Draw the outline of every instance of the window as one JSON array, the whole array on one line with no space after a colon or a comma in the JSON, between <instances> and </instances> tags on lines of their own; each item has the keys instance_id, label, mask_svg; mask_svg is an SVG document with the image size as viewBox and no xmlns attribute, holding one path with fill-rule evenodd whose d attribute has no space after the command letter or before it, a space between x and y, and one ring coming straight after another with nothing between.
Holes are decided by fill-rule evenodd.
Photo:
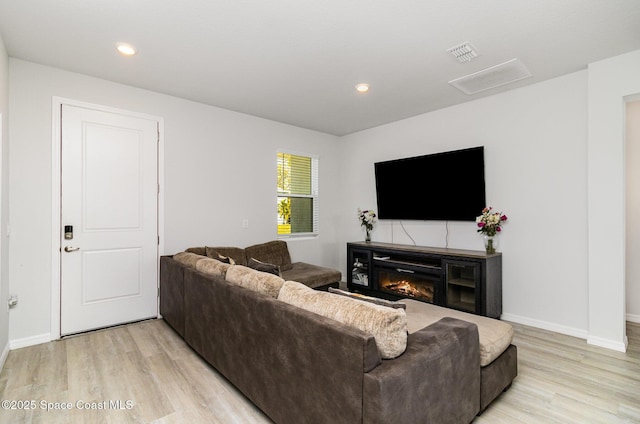
<instances>
[{"instance_id":1,"label":"window","mask_svg":"<svg viewBox=\"0 0 640 424\"><path fill-rule=\"evenodd\" d=\"M318 158L282 152L278 152L277 157L277 219L278 237L287 237L317 234L318 228Z\"/></svg>"}]
</instances>

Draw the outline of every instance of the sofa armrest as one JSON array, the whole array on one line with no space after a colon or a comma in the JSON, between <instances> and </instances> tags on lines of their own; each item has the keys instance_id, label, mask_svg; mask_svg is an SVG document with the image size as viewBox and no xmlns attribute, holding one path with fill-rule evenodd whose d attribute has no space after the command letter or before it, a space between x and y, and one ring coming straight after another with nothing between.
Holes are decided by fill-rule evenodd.
<instances>
[{"instance_id":1,"label":"sofa armrest","mask_svg":"<svg viewBox=\"0 0 640 424\"><path fill-rule=\"evenodd\" d=\"M410 335L407 348L404 354L395 359L386 361L365 375L364 386L364 422L374 424L381 423L470 423L480 410L480 375L478 330L475 324L451 318L443 319Z\"/></svg>"}]
</instances>

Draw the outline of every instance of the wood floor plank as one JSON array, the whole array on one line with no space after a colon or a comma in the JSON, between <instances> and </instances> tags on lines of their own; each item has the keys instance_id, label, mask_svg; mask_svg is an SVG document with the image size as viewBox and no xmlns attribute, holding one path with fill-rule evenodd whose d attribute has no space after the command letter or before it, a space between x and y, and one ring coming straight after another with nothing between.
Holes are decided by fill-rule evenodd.
<instances>
[{"instance_id":1,"label":"wood floor plank","mask_svg":"<svg viewBox=\"0 0 640 424\"><path fill-rule=\"evenodd\" d=\"M53 342L11 351L0 374L0 399L5 400L34 400L37 404L35 409L0 409L0 423L95 423L99 424L140 423L169 424L178 423L263 424L272 422L224 378L205 362L162 320L151 320L76 336ZM626 354L588 345L584 340L514 323L514 344L518 345L519 373L511 388L494 401L484 413L475 419L474 424L605 423L640 423L640 324L629 323L627 327L629 346ZM56 410L48 411L42 406L56 402L73 404L70 411ZM82 405L100 405L102 409L86 409Z\"/></svg>"}]
</instances>

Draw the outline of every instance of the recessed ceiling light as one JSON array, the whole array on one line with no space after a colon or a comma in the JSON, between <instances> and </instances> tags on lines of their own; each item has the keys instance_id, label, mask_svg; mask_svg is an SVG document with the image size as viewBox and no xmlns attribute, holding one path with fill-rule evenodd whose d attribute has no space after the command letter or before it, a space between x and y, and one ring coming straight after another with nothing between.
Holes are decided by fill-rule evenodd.
<instances>
[{"instance_id":1,"label":"recessed ceiling light","mask_svg":"<svg viewBox=\"0 0 640 424\"><path fill-rule=\"evenodd\" d=\"M127 43L116 43L116 48L122 55L127 56L131 56L136 55L137 51L134 46L131 45Z\"/></svg>"},{"instance_id":2,"label":"recessed ceiling light","mask_svg":"<svg viewBox=\"0 0 640 424\"><path fill-rule=\"evenodd\" d=\"M370 87L369 84L364 83L360 83L355 86L355 87L357 91L361 93L365 93L368 92Z\"/></svg>"}]
</instances>

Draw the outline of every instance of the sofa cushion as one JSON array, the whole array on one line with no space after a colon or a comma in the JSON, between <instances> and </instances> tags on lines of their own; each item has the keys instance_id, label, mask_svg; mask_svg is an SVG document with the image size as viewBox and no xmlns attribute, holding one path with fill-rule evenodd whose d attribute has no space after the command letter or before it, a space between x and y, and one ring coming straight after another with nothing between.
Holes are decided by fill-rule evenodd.
<instances>
[{"instance_id":1,"label":"sofa cushion","mask_svg":"<svg viewBox=\"0 0 640 424\"><path fill-rule=\"evenodd\" d=\"M316 291L300 283L292 281L286 281L280 290L278 299L284 302L335 320L373 335L382 358L391 359L400 355L405 351L407 344L407 318L404 310L391 308L357 300L347 297L327 292Z\"/></svg>"},{"instance_id":2,"label":"sofa cushion","mask_svg":"<svg viewBox=\"0 0 640 424\"><path fill-rule=\"evenodd\" d=\"M259 271L240 265L233 265L228 268L226 275L226 280L239 285L253 291L265 294L276 299L285 280L278 276L268 273Z\"/></svg>"},{"instance_id":3,"label":"sofa cushion","mask_svg":"<svg viewBox=\"0 0 640 424\"><path fill-rule=\"evenodd\" d=\"M392 301L385 299L377 298L369 296L364 295L359 293L344 291L333 287L329 287L328 290L329 292L348 297L358 300L373 303L378 305L385 306L393 308L397 308L406 309L406 304L399 301Z\"/></svg>"},{"instance_id":4,"label":"sofa cushion","mask_svg":"<svg viewBox=\"0 0 640 424\"><path fill-rule=\"evenodd\" d=\"M480 363L482 367L489 365L508 348L512 341L513 337L513 329L511 325L503 321L495 319L459 311L430 304L414 300L408 299L404 301L408 304L406 312L407 316L409 333L413 333L445 317L450 317L455 318L476 324L478 328L480 351Z\"/></svg>"},{"instance_id":5,"label":"sofa cushion","mask_svg":"<svg viewBox=\"0 0 640 424\"><path fill-rule=\"evenodd\" d=\"M239 265L232 265L227 271L226 280L232 283L236 284L241 285L242 279L246 274L255 272L257 271L245 266Z\"/></svg>"},{"instance_id":6,"label":"sofa cushion","mask_svg":"<svg viewBox=\"0 0 640 424\"><path fill-rule=\"evenodd\" d=\"M173 259L182 264L188 266L195 268L197 262L203 259L206 259L206 257L195 253L184 251L186 252L181 252L173 256Z\"/></svg>"},{"instance_id":7,"label":"sofa cushion","mask_svg":"<svg viewBox=\"0 0 640 424\"><path fill-rule=\"evenodd\" d=\"M219 256L227 257L233 260L235 264L242 265L247 265L244 249L236 247L215 247L205 246L205 256L215 259L219 259Z\"/></svg>"},{"instance_id":8,"label":"sofa cushion","mask_svg":"<svg viewBox=\"0 0 640 424\"><path fill-rule=\"evenodd\" d=\"M245 248L245 254L247 259L252 258L258 259L260 261L272 264L278 265L283 272L292 268L292 264L290 255L286 241L279 240L275 240L264 243L253 245Z\"/></svg>"},{"instance_id":9,"label":"sofa cushion","mask_svg":"<svg viewBox=\"0 0 640 424\"><path fill-rule=\"evenodd\" d=\"M196 269L199 271L209 275L217 275L225 277L226 273L228 269L231 265L227 263L224 263L218 260L210 258L203 258L196 263Z\"/></svg>"},{"instance_id":10,"label":"sofa cushion","mask_svg":"<svg viewBox=\"0 0 640 424\"><path fill-rule=\"evenodd\" d=\"M292 268L285 270L281 268L282 277L286 280L288 280L300 282L311 288L315 288L338 282L341 280L341 273L334 269L323 267L302 262L297 262L292 264Z\"/></svg>"},{"instance_id":11,"label":"sofa cushion","mask_svg":"<svg viewBox=\"0 0 640 424\"><path fill-rule=\"evenodd\" d=\"M205 247L193 247L185 249L185 252L192 253L194 253L202 256L206 256L206 252Z\"/></svg>"},{"instance_id":12,"label":"sofa cushion","mask_svg":"<svg viewBox=\"0 0 640 424\"><path fill-rule=\"evenodd\" d=\"M260 261L254 258L249 258L247 266L250 268L260 271L273 274L281 277L280 267L277 265Z\"/></svg>"}]
</instances>

